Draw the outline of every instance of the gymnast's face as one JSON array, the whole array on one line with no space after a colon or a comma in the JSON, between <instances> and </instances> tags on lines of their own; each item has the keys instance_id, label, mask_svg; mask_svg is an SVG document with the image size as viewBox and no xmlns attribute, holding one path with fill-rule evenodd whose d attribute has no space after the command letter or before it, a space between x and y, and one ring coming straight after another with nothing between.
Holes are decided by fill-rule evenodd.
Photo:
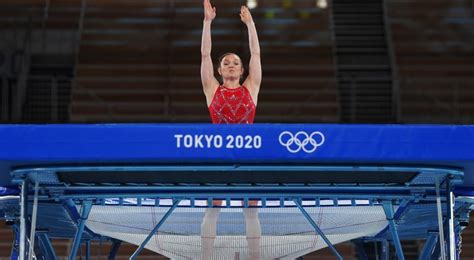
<instances>
[{"instance_id":1,"label":"gymnast's face","mask_svg":"<svg viewBox=\"0 0 474 260\"><path fill-rule=\"evenodd\" d=\"M224 80L233 80L237 79L237 80L242 76L244 71L243 68L241 60L236 54L229 54L222 58L221 62L220 62L218 71Z\"/></svg>"}]
</instances>

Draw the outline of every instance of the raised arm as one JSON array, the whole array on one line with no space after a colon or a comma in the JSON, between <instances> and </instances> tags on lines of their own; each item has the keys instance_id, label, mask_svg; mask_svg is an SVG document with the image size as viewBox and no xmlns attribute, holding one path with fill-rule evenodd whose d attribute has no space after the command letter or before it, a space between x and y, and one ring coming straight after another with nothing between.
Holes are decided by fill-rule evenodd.
<instances>
[{"instance_id":1,"label":"raised arm","mask_svg":"<svg viewBox=\"0 0 474 260\"><path fill-rule=\"evenodd\" d=\"M246 25L248 30L249 44L251 56L250 60L249 69L249 73L248 77L245 81L244 84L250 91L255 102L257 100L258 94L262 78L262 72L260 54L260 46L256 29L253 19L250 12L248 8L242 5L240 15L242 20Z\"/></svg>"},{"instance_id":2,"label":"raised arm","mask_svg":"<svg viewBox=\"0 0 474 260\"><path fill-rule=\"evenodd\" d=\"M204 16L202 37L201 50L201 79L204 92L206 96L208 106L210 104L212 96L215 90L219 83L214 75L214 70L212 61L211 56L212 43L211 38L211 24L216 15L216 8L211 6L210 0L203 0L204 12Z\"/></svg>"}]
</instances>

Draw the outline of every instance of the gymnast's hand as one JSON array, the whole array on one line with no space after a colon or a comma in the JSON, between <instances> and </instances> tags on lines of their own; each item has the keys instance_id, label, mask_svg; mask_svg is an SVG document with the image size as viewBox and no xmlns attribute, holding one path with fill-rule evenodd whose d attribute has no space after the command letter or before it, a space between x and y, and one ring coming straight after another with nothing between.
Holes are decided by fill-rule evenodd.
<instances>
[{"instance_id":1,"label":"gymnast's hand","mask_svg":"<svg viewBox=\"0 0 474 260\"><path fill-rule=\"evenodd\" d=\"M240 16L243 23L247 25L251 24L253 21L252 16L249 10L246 6L242 6L241 9Z\"/></svg>"},{"instance_id":2,"label":"gymnast's hand","mask_svg":"<svg viewBox=\"0 0 474 260\"><path fill-rule=\"evenodd\" d=\"M203 1L204 11L204 20L207 21L212 21L216 16L216 8L211 6L210 0L205 0Z\"/></svg>"}]
</instances>

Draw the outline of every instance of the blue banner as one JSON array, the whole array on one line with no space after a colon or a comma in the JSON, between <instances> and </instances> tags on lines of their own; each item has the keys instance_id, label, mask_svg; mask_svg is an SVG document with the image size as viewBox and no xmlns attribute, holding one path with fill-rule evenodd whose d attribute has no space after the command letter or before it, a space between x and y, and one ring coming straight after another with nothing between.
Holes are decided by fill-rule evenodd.
<instances>
[{"instance_id":1,"label":"blue banner","mask_svg":"<svg viewBox=\"0 0 474 260\"><path fill-rule=\"evenodd\" d=\"M173 124L122 124L118 125L0 125L0 161L21 160L109 160L120 159L131 160L140 159L184 161L189 160L234 160L238 161L257 160L303 160L314 161L324 160L335 161L364 159L374 161L397 160L401 161L414 160L474 160L474 127L462 126L405 126L391 125L387 126L367 125L267 124L245 125L174 124Z\"/></svg>"},{"instance_id":2,"label":"blue banner","mask_svg":"<svg viewBox=\"0 0 474 260\"><path fill-rule=\"evenodd\" d=\"M186 162L193 163L223 162L242 163L250 162L255 163L330 163L415 164L452 166L470 170L474 164L474 126L404 125L358 125L290 124L219 125L203 124L125 124L81 125L67 124L65 125L0 125L0 170L3 177L13 167L21 165L68 163L159 163L163 162L176 163Z\"/></svg>"}]
</instances>

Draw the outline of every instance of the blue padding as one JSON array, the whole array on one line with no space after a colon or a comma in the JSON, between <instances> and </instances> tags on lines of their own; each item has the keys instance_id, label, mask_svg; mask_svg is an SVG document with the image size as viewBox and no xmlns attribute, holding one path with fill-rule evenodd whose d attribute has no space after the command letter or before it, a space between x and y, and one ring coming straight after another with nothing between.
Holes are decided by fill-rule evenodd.
<instances>
[{"instance_id":1,"label":"blue padding","mask_svg":"<svg viewBox=\"0 0 474 260\"><path fill-rule=\"evenodd\" d=\"M294 162L303 163L354 164L360 163L434 165L460 168L465 171L466 185L474 186L474 126L398 125L333 125L311 124L271 124L237 125L183 124L117 124L95 125L70 125L0 125L0 185L5 186L11 185L9 174L12 168L26 165L108 163L215 162L250 163ZM291 143L291 137L296 137L291 145L284 146ZM306 138L312 134L312 138Z\"/></svg>"},{"instance_id":2,"label":"blue padding","mask_svg":"<svg viewBox=\"0 0 474 260\"><path fill-rule=\"evenodd\" d=\"M18 195L20 194L20 190L16 188L1 187L0 185L0 196Z\"/></svg>"},{"instance_id":3,"label":"blue padding","mask_svg":"<svg viewBox=\"0 0 474 260\"><path fill-rule=\"evenodd\" d=\"M455 195L458 196L474 196L474 187L469 187L465 186L467 187L456 187L454 191Z\"/></svg>"}]
</instances>

